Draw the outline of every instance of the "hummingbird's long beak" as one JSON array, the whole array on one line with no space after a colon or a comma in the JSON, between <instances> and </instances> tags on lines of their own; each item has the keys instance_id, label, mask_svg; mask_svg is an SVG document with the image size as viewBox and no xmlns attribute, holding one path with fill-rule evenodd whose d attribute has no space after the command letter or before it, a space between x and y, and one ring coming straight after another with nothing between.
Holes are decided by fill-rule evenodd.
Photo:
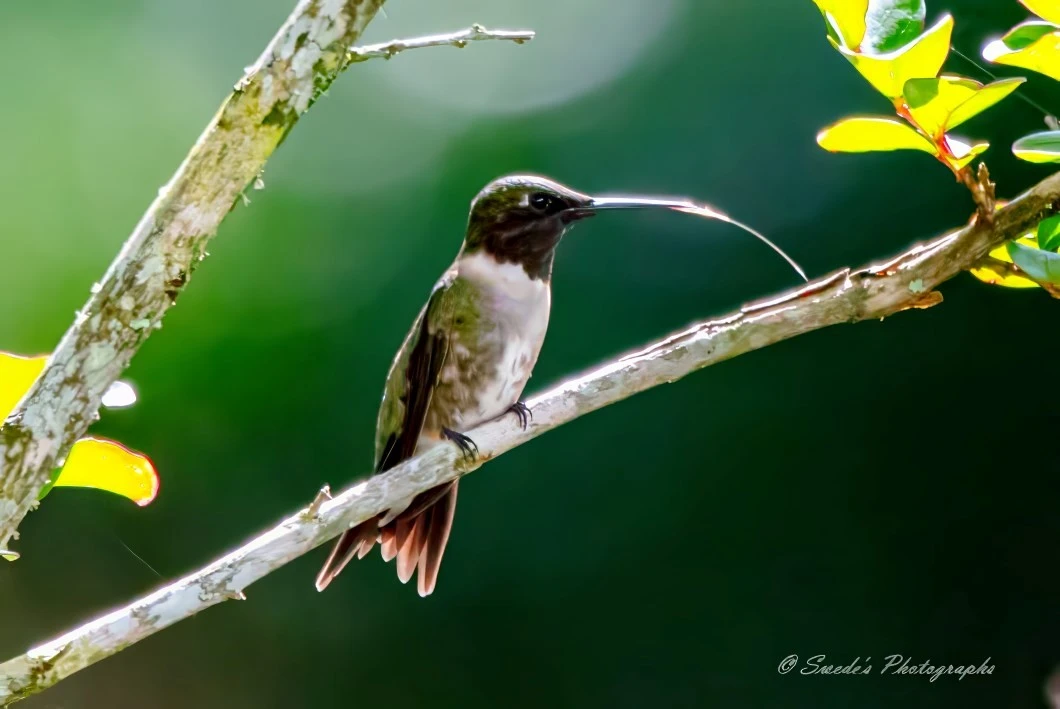
<instances>
[{"instance_id":1,"label":"hummingbird's long beak","mask_svg":"<svg viewBox=\"0 0 1060 709\"><path fill-rule=\"evenodd\" d=\"M602 196L598 197L587 197L583 203L564 212L565 221L575 221L589 217L602 210L619 209L642 209L659 208L673 210L693 210L697 208L696 204L689 200L681 200L669 198L639 197L633 196Z\"/></svg>"},{"instance_id":2,"label":"hummingbird's long beak","mask_svg":"<svg viewBox=\"0 0 1060 709\"><path fill-rule=\"evenodd\" d=\"M614 196L616 197L601 197L591 198L588 208L594 211L609 209L634 209L651 208L680 209L693 209L697 206L689 200L682 200L642 197Z\"/></svg>"}]
</instances>

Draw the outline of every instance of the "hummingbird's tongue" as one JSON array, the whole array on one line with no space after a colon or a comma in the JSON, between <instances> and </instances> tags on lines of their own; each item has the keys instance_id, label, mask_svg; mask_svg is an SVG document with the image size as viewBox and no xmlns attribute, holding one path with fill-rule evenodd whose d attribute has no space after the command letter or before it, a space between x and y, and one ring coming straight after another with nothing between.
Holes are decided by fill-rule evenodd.
<instances>
[{"instance_id":1,"label":"hummingbird's tongue","mask_svg":"<svg viewBox=\"0 0 1060 709\"><path fill-rule=\"evenodd\" d=\"M664 208L706 218L722 221L733 225L753 236L768 246L786 261L804 281L809 282L806 274L796 261L769 239L754 229L705 204L682 199L614 196L593 198L591 207L593 210L606 209Z\"/></svg>"},{"instance_id":2,"label":"hummingbird's tongue","mask_svg":"<svg viewBox=\"0 0 1060 709\"><path fill-rule=\"evenodd\" d=\"M799 264L776 244L759 232L750 227L707 205L688 202L687 206L673 207L674 210L703 217L722 221L733 225L743 230L768 246L785 260L806 283L810 281Z\"/></svg>"}]
</instances>

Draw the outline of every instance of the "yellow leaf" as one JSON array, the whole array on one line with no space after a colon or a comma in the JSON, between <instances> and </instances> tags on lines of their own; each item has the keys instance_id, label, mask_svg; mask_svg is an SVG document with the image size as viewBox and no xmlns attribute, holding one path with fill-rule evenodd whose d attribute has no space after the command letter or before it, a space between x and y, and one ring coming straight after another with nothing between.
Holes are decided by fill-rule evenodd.
<instances>
[{"instance_id":1,"label":"yellow leaf","mask_svg":"<svg viewBox=\"0 0 1060 709\"><path fill-rule=\"evenodd\" d=\"M1060 25L1060 1L1056 0L1021 0L1019 1L1033 13L1052 23Z\"/></svg>"},{"instance_id":2,"label":"yellow leaf","mask_svg":"<svg viewBox=\"0 0 1060 709\"><path fill-rule=\"evenodd\" d=\"M110 440L90 437L81 439L74 444L53 487L84 487L107 491L126 497L140 506L148 505L156 496L159 488L159 481L154 465L147 457Z\"/></svg>"},{"instance_id":3,"label":"yellow leaf","mask_svg":"<svg viewBox=\"0 0 1060 709\"><path fill-rule=\"evenodd\" d=\"M982 86L979 82L964 77L944 75L938 78L918 78L907 81L903 88L903 95L909 114L918 126L927 133L933 136L940 136L945 130L947 122L952 112L959 106L973 97Z\"/></svg>"},{"instance_id":4,"label":"yellow leaf","mask_svg":"<svg viewBox=\"0 0 1060 709\"><path fill-rule=\"evenodd\" d=\"M1006 39L1000 39L988 43L981 52L986 60L996 63L1023 68L1040 73L1060 81L1060 32L1053 31L1039 37L1027 46L1015 49L1006 44Z\"/></svg>"},{"instance_id":5,"label":"yellow leaf","mask_svg":"<svg viewBox=\"0 0 1060 709\"><path fill-rule=\"evenodd\" d=\"M831 152L851 152L888 151L906 149L913 149L937 155L937 150L929 140L901 121L887 117L863 116L843 119L821 131L817 137L818 145Z\"/></svg>"},{"instance_id":6,"label":"yellow leaf","mask_svg":"<svg viewBox=\"0 0 1060 709\"><path fill-rule=\"evenodd\" d=\"M813 0L825 17L827 21L839 36L842 45L855 50L860 44L866 32L866 23L865 18L868 11L868 0Z\"/></svg>"},{"instance_id":7,"label":"yellow leaf","mask_svg":"<svg viewBox=\"0 0 1060 709\"><path fill-rule=\"evenodd\" d=\"M993 106L1014 91L1026 79L1016 78L997 81L987 86L968 78L952 75L944 75L938 78L920 78L907 81L903 90L906 106L913 121L928 134L937 137Z\"/></svg>"},{"instance_id":8,"label":"yellow leaf","mask_svg":"<svg viewBox=\"0 0 1060 709\"><path fill-rule=\"evenodd\" d=\"M1022 77L1016 77L997 81L983 87L972 97L954 109L946 123L946 129L950 130L960 125L1004 99L1027 80Z\"/></svg>"},{"instance_id":9,"label":"yellow leaf","mask_svg":"<svg viewBox=\"0 0 1060 709\"><path fill-rule=\"evenodd\" d=\"M148 458L113 441L90 437L78 440L72 447L53 487L88 487L112 492L124 496L141 506L150 503L157 494L159 482L155 467ZM10 413L29 389L46 364L48 356L24 357L0 351L0 421Z\"/></svg>"},{"instance_id":10,"label":"yellow leaf","mask_svg":"<svg viewBox=\"0 0 1060 709\"><path fill-rule=\"evenodd\" d=\"M1040 286L1035 282L1023 277L1010 275L1004 275L987 266L980 268L969 269L969 273L979 280L988 284L1011 288L1035 288ZM989 256L1007 263L1013 262L1004 243L989 252ZM1028 234L1018 239L1019 243L1036 248L1037 240L1034 234Z\"/></svg>"},{"instance_id":11,"label":"yellow leaf","mask_svg":"<svg viewBox=\"0 0 1060 709\"><path fill-rule=\"evenodd\" d=\"M834 45L855 67L873 87L892 100L902 97L905 84L908 80L916 78L933 78L937 76L950 50L950 40L953 28L953 18L947 15L914 41L893 52L875 55L862 54L838 45Z\"/></svg>"},{"instance_id":12,"label":"yellow leaf","mask_svg":"<svg viewBox=\"0 0 1060 709\"><path fill-rule=\"evenodd\" d=\"M8 416L29 389L46 364L47 356L24 357L0 351L0 422Z\"/></svg>"}]
</instances>

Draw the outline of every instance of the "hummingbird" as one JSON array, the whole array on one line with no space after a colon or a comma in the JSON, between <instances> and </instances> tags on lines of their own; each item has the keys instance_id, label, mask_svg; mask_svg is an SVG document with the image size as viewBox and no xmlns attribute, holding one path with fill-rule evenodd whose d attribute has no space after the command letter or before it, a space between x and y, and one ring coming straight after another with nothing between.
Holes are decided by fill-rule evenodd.
<instances>
[{"instance_id":1,"label":"hummingbird","mask_svg":"<svg viewBox=\"0 0 1060 709\"><path fill-rule=\"evenodd\" d=\"M693 211L732 222L727 216L688 201L639 197L593 197L538 175L511 175L491 181L473 199L462 245L455 259L436 284L397 353L388 373L377 421L375 443L375 472L383 472L435 445L451 443L473 459L478 447L464 432L500 416L514 415L524 430L533 415L521 398L544 343L551 307L551 279L556 248L574 224L605 209L658 208ZM340 536L316 579L316 589L322 592L354 557L363 558L379 543L384 561L396 560L397 576L406 584L416 572L419 596L431 595L436 585L440 566L453 524L459 481L454 480L421 493L390 510L350 528Z\"/></svg>"}]
</instances>

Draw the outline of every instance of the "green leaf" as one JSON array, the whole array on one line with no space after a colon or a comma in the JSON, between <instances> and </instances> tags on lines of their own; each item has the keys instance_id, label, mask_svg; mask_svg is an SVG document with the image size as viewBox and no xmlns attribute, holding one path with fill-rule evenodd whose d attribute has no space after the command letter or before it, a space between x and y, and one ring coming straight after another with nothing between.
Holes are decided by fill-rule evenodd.
<instances>
[{"instance_id":1,"label":"green leaf","mask_svg":"<svg viewBox=\"0 0 1060 709\"><path fill-rule=\"evenodd\" d=\"M1016 141L1012 147L1013 153L1021 160L1034 163L1051 163L1060 162L1060 131L1044 131L1025 136Z\"/></svg>"},{"instance_id":2,"label":"green leaf","mask_svg":"<svg viewBox=\"0 0 1060 709\"><path fill-rule=\"evenodd\" d=\"M1060 27L1048 23L1037 22L1027 22L1014 28L1001 39L989 42L981 52L985 59L995 63L1025 68L1045 75L1060 81Z\"/></svg>"},{"instance_id":3,"label":"green leaf","mask_svg":"<svg viewBox=\"0 0 1060 709\"><path fill-rule=\"evenodd\" d=\"M974 277L987 284L1010 288L1024 289L1029 288L1040 288L1039 284L1029 279L1020 276L1007 274L996 270L988 264L968 270ZM1009 263L1013 263L1005 244L996 247L989 252L990 257ZM1033 234L1020 237L1019 242L1033 248L1036 247L1037 243Z\"/></svg>"},{"instance_id":4,"label":"green leaf","mask_svg":"<svg viewBox=\"0 0 1060 709\"><path fill-rule=\"evenodd\" d=\"M848 59L870 84L888 98L894 100L901 98L906 82L915 78L933 78L937 76L948 56L953 26L953 17L946 15L929 30L904 47L891 53L878 55L860 54L842 46L834 45Z\"/></svg>"},{"instance_id":5,"label":"green leaf","mask_svg":"<svg viewBox=\"0 0 1060 709\"><path fill-rule=\"evenodd\" d=\"M37 497L38 501L43 500L54 487L56 482L62 471L62 468L54 468L49 474L48 478Z\"/></svg>"},{"instance_id":6,"label":"green leaf","mask_svg":"<svg viewBox=\"0 0 1060 709\"><path fill-rule=\"evenodd\" d=\"M922 130L937 138L947 131L957 126L994 105L1014 91L1025 79L1021 78L1007 79L985 86L974 80L954 75L943 75L942 77L910 79L904 86L903 93L911 117Z\"/></svg>"},{"instance_id":7,"label":"green leaf","mask_svg":"<svg viewBox=\"0 0 1060 709\"><path fill-rule=\"evenodd\" d=\"M866 30L861 45L861 50L866 53L883 54L900 49L919 37L925 26L926 9L924 0L869 0L865 21Z\"/></svg>"},{"instance_id":8,"label":"green leaf","mask_svg":"<svg viewBox=\"0 0 1060 709\"><path fill-rule=\"evenodd\" d=\"M1042 37L1056 30L1056 26L1048 22L1036 21L1027 21L1014 27L1002 37L1001 41L1007 49L1015 51L1024 49L1032 45Z\"/></svg>"},{"instance_id":9,"label":"green leaf","mask_svg":"<svg viewBox=\"0 0 1060 709\"><path fill-rule=\"evenodd\" d=\"M832 37L842 45L856 50L861 43L865 33L865 23L869 0L813 0L824 16Z\"/></svg>"},{"instance_id":10,"label":"green leaf","mask_svg":"<svg viewBox=\"0 0 1060 709\"><path fill-rule=\"evenodd\" d=\"M831 152L852 152L889 151L907 149L918 150L932 154L937 154L936 148L932 142L903 122L889 117L863 116L843 119L821 131L817 137L818 145Z\"/></svg>"},{"instance_id":11,"label":"green leaf","mask_svg":"<svg viewBox=\"0 0 1060 709\"><path fill-rule=\"evenodd\" d=\"M1060 250L1060 215L1055 215L1044 220L1038 225L1037 232L1037 239L1039 247L1044 250L1054 252Z\"/></svg>"},{"instance_id":12,"label":"green leaf","mask_svg":"<svg viewBox=\"0 0 1060 709\"><path fill-rule=\"evenodd\" d=\"M1052 23L1060 24L1060 0L1021 0L1019 1L1033 13Z\"/></svg>"},{"instance_id":13,"label":"green leaf","mask_svg":"<svg viewBox=\"0 0 1060 709\"><path fill-rule=\"evenodd\" d=\"M1013 262L1033 279L1040 282L1045 282L1056 285L1060 285L1060 254L1026 246L1016 242L1008 242L1007 248Z\"/></svg>"}]
</instances>

